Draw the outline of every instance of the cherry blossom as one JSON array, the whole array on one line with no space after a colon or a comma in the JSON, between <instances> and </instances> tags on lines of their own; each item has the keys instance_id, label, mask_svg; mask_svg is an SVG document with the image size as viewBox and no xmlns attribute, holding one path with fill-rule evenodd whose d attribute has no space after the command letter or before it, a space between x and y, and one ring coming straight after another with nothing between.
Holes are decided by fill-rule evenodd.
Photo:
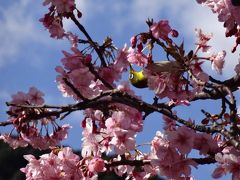
<instances>
[{"instance_id":1,"label":"cherry blossom","mask_svg":"<svg viewBox=\"0 0 240 180\"><path fill-rule=\"evenodd\" d=\"M134 150L135 146L135 136L134 138L135 133L132 131L125 130L121 129L118 129L114 131L114 135L112 139L112 140L108 143L114 147L114 149L115 153L119 154L123 154L128 151L133 150Z\"/></svg>"},{"instance_id":2,"label":"cherry blossom","mask_svg":"<svg viewBox=\"0 0 240 180\"><path fill-rule=\"evenodd\" d=\"M55 154L53 151L49 154L47 154L41 155L39 159L37 160L34 156L30 155L24 155L24 157L28 162L27 166L25 168L21 168L21 171L25 173L26 174L26 178L27 180L34 179L41 179L45 180L50 179L81 179L83 176L82 171L78 168L79 158L76 154L74 154L70 148L62 148L64 149L59 149L59 152Z\"/></svg>"},{"instance_id":3,"label":"cherry blossom","mask_svg":"<svg viewBox=\"0 0 240 180\"><path fill-rule=\"evenodd\" d=\"M49 14L45 14L45 16L39 20L39 21L43 23L43 24L48 30L50 34L50 37L54 38L61 39L65 36L65 30L63 29L62 20L61 18L57 17L55 17Z\"/></svg>"},{"instance_id":4,"label":"cherry blossom","mask_svg":"<svg viewBox=\"0 0 240 180\"><path fill-rule=\"evenodd\" d=\"M234 5L232 0L211 0L199 1L197 0L198 3L202 4L211 8L212 12L218 14L218 19L220 22L224 22L224 26L226 29L226 37L232 36L236 36L236 43L232 50L232 52L235 52L237 47L239 43L239 31L238 31L240 24L240 16L239 12L240 8L239 6Z\"/></svg>"},{"instance_id":5,"label":"cherry blossom","mask_svg":"<svg viewBox=\"0 0 240 180\"><path fill-rule=\"evenodd\" d=\"M213 54L210 58L210 59L212 62L212 68L216 70L219 74L222 74L222 70L224 65L225 60L224 59L226 55L226 52L224 51L222 51L216 54Z\"/></svg>"},{"instance_id":6,"label":"cherry blossom","mask_svg":"<svg viewBox=\"0 0 240 180\"><path fill-rule=\"evenodd\" d=\"M16 137L10 137L13 135L7 134L2 134L0 137L2 139L9 144L14 148L30 145L35 148L42 149L46 149L50 146L55 146L59 144L63 139L67 138L67 134L71 126L67 124L60 126L55 123L54 125L51 123L55 120L54 116L46 118L40 118L36 120L32 117L35 113L35 117L43 112L42 108L38 108L27 110L22 109L24 108L18 107L10 107L9 112L10 118L9 116L9 121L13 123L14 129L16 132ZM43 105L44 101L43 97L44 95L43 93L34 87L31 87L28 93L20 92L14 95L12 95L12 99L11 103L15 104L30 105ZM48 126L53 126L53 129L52 133L48 131ZM46 128L46 131L41 130L43 127Z\"/></svg>"},{"instance_id":7,"label":"cherry blossom","mask_svg":"<svg viewBox=\"0 0 240 180\"><path fill-rule=\"evenodd\" d=\"M232 179L240 179L240 153L238 149L238 135L236 131L240 123L234 92L237 86L228 85L233 81L234 83L238 76L226 81L221 81L208 75L203 66L204 62L211 62L213 69L222 74L225 61L226 51L205 55L211 47L208 43L214 35L204 33L202 29L195 29L197 38L195 49L186 51L184 43L176 43L170 37L176 38L180 35L177 30L171 28L168 20L147 20L148 30L133 35L130 40L130 47L116 48L111 41L106 41L102 44L93 40L81 23L81 13L76 7L74 0L44 0L43 5L49 7L48 11L40 21L49 32L51 37L57 39L66 38L70 43L71 51L62 50L63 56L60 64L55 69L57 73L56 80L59 89L65 97L72 97L75 102L69 105L61 106L51 106L44 103L44 93L32 86L27 93L20 91L13 95L9 103L8 120L2 125L9 124L13 126L12 132L0 135L0 139L7 143L14 148L30 146L40 149L51 149L50 153L41 155L38 159L30 154L23 157L29 162L21 171L26 174L26 179L98 179L98 173L110 170L121 176L135 180L147 179L155 175L164 176L169 179L192 179L191 170L203 163L216 163L217 166L212 175L213 178L219 178L228 173L232 173ZM226 36L236 36L235 50L240 41L239 29L240 25L240 19L239 6L234 5L231 0L197 0L198 3L208 6L213 12L218 14L219 21L224 23L226 30ZM70 147L59 148L61 141L67 138L70 125L63 123L59 124L57 120L65 120L68 115L75 111L83 111L81 118L82 137L81 158ZM201 109L204 117L199 117L193 120L189 116L186 121L175 110L181 105L190 106L194 100L209 99L222 99L221 111L216 115ZM128 70L129 66L139 66L143 73L148 90L152 91L151 98L145 100L138 96L127 81L124 73ZM136 136L143 131L143 123L153 113L159 113L164 115L159 119L163 124L163 132L158 131L151 141L138 144ZM157 48L166 53L167 60L162 61L163 64L170 64L170 67L164 66L156 70L147 67L151 65L157 65L158 53L154 54ZM81 35L66 31L62 21L65 20L72 20L79 30ZM149 147L150 152L144 153L139 150L145 145ZM240 70L240 64L237 64L234 70L238 74ZM103 159L104 154L116 156ZM230 96L226 96L225 88ZM196 154L200 158L191 157ZM193 149L196 153L191 153Z\"/></svg>"},{"instance_id":8,"label":"cherry blossom","mask_svg":"<svg viewBox=\"0 0 240 180\"><path fill-rule=\"evenodd\" d=\"M198 45L198 48L202 50L202 52L206 52L212 47L207 44L210 39L211 39L213 35L212 34L208 34L202 33L204 32L200 29L195 29L196 34L197 36L197 40L196 45Z\"/></svg>"},{"instance_id":9,"label":"cherry blossom","mask_svg":"<svg viewBox=\"0 0 240 180\"><path fill-rule=\"evenodd\" d=\"M136 52L133 50L129 53L128 58L128 62L132 64L135 64L142 67L148 63L148 59L146 55L145 55L141 52Z\"/></svg>"},{"instance_id":10,"label":"cherry blossom","mask_svg":"<svg viewBox=\"0 0 240 180\"><path fill-rule=\"evenodd\" d=\"M102 172L106 170L106 168L104 168L104 160L102 158L98 157L94 157L93 160L92 158L88 165L88 170L91 172Z\"/></svg>"},{"instance_id":11,"label":"cherry blossom","mask_svg":"<svg viewBox=\"0 0 240 180\"><path fill-rule=\"evenodd\" d=\"M75 1L73 0L62 0L64 1L60 0L45 0L43 3L44 6L50 4L51 2L51 5L56 7L57 11L59 14L72 12L74 9L75 5Z\"/></svg>"},{"instance_id":12,"label":"cherry blossom","mask_svg":"<svg viewBox=\"0 0 240 180\"><path fill-rule=\"evenodd\" d=\"M181 154L187 154L192 150L194 143L194 132L190 129L184 126L177 128L177 130L175 131L171 131L167 132L168 139L171 143L172 146L177 148Z\"/></svg>"},{"instance_id":13,"label":"cherry blossom","mask_svg":"<svg viewBox=\"0 0 240 180\"><path fill-rule=\"evenodd\" d=\"M28 94L29 98L29 102L30 100L31 104L40 105L44 103L44 99L42 97L45 95L40 91L35 88L36 87L31 87L29 90Z\"/></svg>"},{"instance_id":14,"label":"cherry blossom","mask_svg":"<svg viewBox=\"0 0 240 180\"><path fill-rule=\"evenodd\" d=\"M219 166L215 169L212 175L215 178L219 178L226 174L228 172L232 173L232 179L235 180L239 179L240 177L240 157L238 153L238 155L230 154L223 154L219 153L215 155L215 160L219 162Z\"/></svg>"},{"instance_id":15,"label":"cherry blossom","mask_svg":"<svg viewBox=\"0 0 240 180\"><path fill-rule=\"evenodd\" d=\"M169 37L168 36L169 34L172 30L170 26L169 27L169 23L168 20L160 20L158 23L154 22L152 26L151 25L150 29L154 38L158 39L160 38L164 40L169 41Z\"/></svg>"},{"instance_id":16,"label":"cherry blossom","mask_svg":"<svg viewBox=\"0 0 240 180\"><path fill-rule=\"evenodd\" d=\"M212 138L212 136L206 133L197 133L196 135L195 133L194 140L194 147L193 145L194 149L195 149L199 150L199 154L208 155L206 154L216 153L220 151L220 149L218 145L218 142Z\"/></svg>"},{"instance_id":17,"label":"cherry blossom","mask_svg":"<svg viewBox=\"0 0 240 180\"><path fill-rule=\"evenodd\" d=\"M189 159L184 159L172 145L167 136L157 131L156 135L152 141L152 159L151 164L156 167L157 170L163 175L169 177L167 178L177 179L183 176L186 177L190 176L191 172L191 170L190 166L192 166L196 167L197 163ZM186 152L188 151L187 149Z\"/></svg>"},{"instance_id":18,"label":"cherry blossom","mask_svg":"<svg viewBox=\"0 0 240 180\"><path fill-rule=\"evenodd\" d=\"M27 147L28 145L28 143L20 137L16 138L17 137L12 137L8 134L2 134L4 135L0 135L0 140L1 138L4 142L10 144L8 145L14 149L21 147Z\"/></svg>"}]
</instances>

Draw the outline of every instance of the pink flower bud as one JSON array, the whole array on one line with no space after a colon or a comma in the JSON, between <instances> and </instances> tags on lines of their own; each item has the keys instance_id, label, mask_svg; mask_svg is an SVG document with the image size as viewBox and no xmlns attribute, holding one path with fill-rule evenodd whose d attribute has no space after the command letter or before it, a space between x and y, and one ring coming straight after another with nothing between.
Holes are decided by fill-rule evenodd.
<instances>
[{"instance_id":1,"label":"pink flower bud","mask_svg":"<svg viewBox=\"0 0 240 180\"><path fill-rule=\"evenodd\" d=\"M176 37L174 38L178 37L179 34L177 30L173 29L172 28L171 33L172 37Z\"/></svg>"},{"instance_id":2,"label":"pink flower bud","mask_svg":"<svg viewBox=\"0 0 240 180\"><path fill-rule=\"evenodd\" d=\"M85 63L84 61L85 64L90 64L91 60L92 60L92 56L89 54L88 54L85 59Z\"/></svg>"}]
</instances>

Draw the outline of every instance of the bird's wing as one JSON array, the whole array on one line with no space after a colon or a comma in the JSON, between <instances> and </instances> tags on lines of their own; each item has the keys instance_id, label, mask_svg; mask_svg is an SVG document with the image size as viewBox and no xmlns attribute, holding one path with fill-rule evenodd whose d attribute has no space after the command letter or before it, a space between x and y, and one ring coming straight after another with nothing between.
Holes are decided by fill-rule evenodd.
<instances>
[{"instance_id":1,"label":"bird's wing","mask_svg":"<svg viewBox=\"0 0 240 180\"><path fill-rule=\"evenodd\" d=\"M183 68L179 62L175 61L157 61L159 62L155 62L147 65L146 68L147 69L151 71L156 73L167 72L171 73L172 72L182 71L183 69Z\"/></svg>"}]
</instances>

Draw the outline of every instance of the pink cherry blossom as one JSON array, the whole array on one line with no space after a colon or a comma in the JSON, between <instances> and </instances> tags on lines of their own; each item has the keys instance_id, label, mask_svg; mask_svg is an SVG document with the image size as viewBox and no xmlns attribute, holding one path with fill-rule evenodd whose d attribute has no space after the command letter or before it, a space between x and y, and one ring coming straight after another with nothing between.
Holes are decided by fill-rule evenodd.
<instances>
[{"instance_id":1,"label":"pink cherry blossom","mask_svg":"<svg viewBox=\"0 0 240 180\"><path fill-rule=\"evenodd\" d=\"M182 159L177 161L176 161L171 164L173 165L167 166L169 165L164 165L164 164L159 166L159 170L161 173L162 174L166 176L170 179L179 179L184 178L182 179L189 177L191 174L191 166L196 167L197 167L197 163L195 161L188 159Z\"/></svg>"},{"instance_id":2,"label":"pink cherry blossom","mask_svg":"<svg viewBox=\"0 0 240 180\"><path fill-rule=\"evenodd\" d=\"M43 24L48 30L50 34L50 37L54 38L61 39L65 36L65 30L63 29L62 20L57 17L52 16L52 14L50 17L50 14L45 14L45 16L39 20L39 21L43 23Z\"/></svg>"},{"instance_id":3,"label":"pink cherry blossom","mask_svg":"<svg viewBox=\"0 0 240 180\"><path fill-rule=\"evenodd\" d=\"M116 129L114 132L114 135L111 141L110 140L110 144L114 146L115 153L119 154L123 154L128 151L133 150L134 150L135 146L135 140L134 135L136 134L132 131L124 130L120 129Z\"/></svg>"},{"instance_id":4,"label":"pink cherry blossom","mask_svg":"<svg viewBox=\"0 0 240 180\"><path fill-rule=\"evenodd\" d=\"M101 111L89 109L85 111L86 118L83 121L83 129L84 127L83 135L83 139L82 157L88 157L92 155L96 156L100 156L102 152L108 153L114 150L122 154L129 150L135 149L135 136L136 132L142 131L143 122L142 121L142 116L140 112L133 108L120 104L116 104L115 107L117 107L118 111L112 111L111 115L106 117L104 115Z\"/></svg>"},{"instance_id":5,"label":"pink cherry blossom","mask_svg":"<svg viewBox=\"0 0 240 180\"><path fill-rule=\"evenodd\" d=\"M197 80L200 80L204 82L208 82L209 80L209 75L202 70L201 65L205 62L197 62L195 63L190 65L190 68L192 73ZM195 84L194 79L192 82L194 86Z\"/></svg>"},{"instance_id":6,"label":"pink cherry blossom","mask_svg":"<svg viewBox=\"0 0 240 180\"><path fill-rule=\"evenodd\" d=\"M124 47L118 50L117 56L114 62L114 69L119 72L121 73L127 71L128 66L129 68L128 56L131 51L132 50L128 49L126 45Z\"/></svg>"},{"instance_id":7,"label":"pink cherry blossom","mask_svg":"<svg viewBox=\"0 0 240 180\"><path fill-rule=\"evenodd\" d=\"M240 7L238 6L233 6L232 2L230 1L232 0L224 0L225 4L226 4L226 8L228 9L231 14L231 16L233 16L235 21L236 21L239 26L240 24L240 13L239 15Z\"/></svg>"},{"instance_id":8,"label":"pink cherry blossom","mask_svg":"<svg viewBox=\"0 0 240 180\"><path fill-rule=\"evenodd\" d=\"M233 6L231 0L197 0L197 2L209 7L212 11L214 13L218 14L218 19L220 22L224 22L224 26L226 29L226 36L229 37L227 36L237 35L237 24L239 27L240 23L240 17L239 13L240 7L238 6Z\"/></svg>"},{"instance_id":9,"label":"pink cherry blossom","mask_svg":"<svg viewBox=\"0 0 240 180\"><path fill-rule=\"evenodd\" d=\"M34 87L31 87L29 90L28 94L30 103L33 104L38 105L42 105L44 103L44 99L42 98L44 95L43 93Z\"/></svg>"},{"instance_id":10,"label":"pink cherry blossom","mask_svg":"<svg viewBox=\"0 0 240 180\"><path fill-rule=\"evenodd\" d=\"M222 166L218 166L214 171L213 170L212 177L216 179L220 178L225 175L226 175L227 172L226 171Z\"/></svg>"},{"instance_id":11,"label":"pink cherry blossom","mask_svg":"<svg viewBox=\"0 0 240 180\"><path fill-rule=\"evenodd\" d=\"M133 171L134 167L127 165L120 165L116 167L113 167L115 173L119 176L124 176L122 175L127 174ZM113 162L120 161L122 160L122 157L119 155L118 154L116 158L113 158ZM131 159L131 157L127 157L127 159Z\"/></svg>"},{"instance_id":12,"label":"pink cherry blossom","mask_svg":"<svg viewBox=\"0 0 240 180\"><path fill-rule=\"evenodd\" d=\"M114 112L112 116L106 120L105 124L108 129L111 130L115 130L113 129L118 127L120 127L118 128L126 129L126 130L130 128L131 122L131 120L127 118L125 117L127 117L123 111L116 111L118 112Z\"/></svg>"},{"instance_id":13,"label":"pink cherry blossom","mask_svg":"<svg viewBox=\"0 0 240 180\"><path fill-rule=\"evenodd\" d=\"M52 34L49 36L53 38L62 39L65 35L65 31L62 26L62 24L58 21L60 20L54 20L51 25L50 25L48 29L50 34Z\"/></svg>"},{"instance_id":14,"label":"pink cherry blossom","mask_svg":"<svg viewBox=\"0 0 240 180\"><path fill-rule=\"evenodd\" d=\"M184 126L181 126L183 127L179 127L176 131L168 131L167 134L169 140L172 146L177 148L181 154L187 154L192 150L194 143L195 134L194 134L193 130L190 129Z\"/></svg>"},{"instance_id":15,"label":"pink cherry blossom","mask_svg":"<svg viewBox=\"0 0 240 180\"><path fill-rule=\"evenodd\" d=\"M21 92L22 91L18 92L10 97L12 97L12 99L11 103L16 104L28 104L29 102L28 103L29 99L29 95L28 97L27 93ZM9 111L14 114L19 114L20 112L18 111L20 108L12 106L9 108Z\"/></svg>"},{"instance_id":16,"label":"pink cherry blossom","mask_svg":"<svg viewBox=\"0 0 240 180\"><path fill-rule=\"evenodd\" d=\"M219 178L227 173L232 173L232 179L234 180L238 180L240 177L240 157L238 153L238 155L232 154L223 154L219 153L215 155L215 158L218 163L219 161L219 166L215 169L212 175L215 178Z\"/></svg>"},{"instance_id":17,"label":"pink cherry blossom","mask_svg":"<svg viewBox=\"0 0 240 180\"><path fill-rule=\"evenodd\" d=\"M51 146L55 146L59 145L60 141L66 139L68 132L68 131L71 127L70 125L66 124L61 127L59 125L59 128L55 130L52 134L48 135L44 135L39 132L37 128L32 126L28 127L28 129L27 133L24 133L24 132L20 134L23 140L27 143L31 145L32 147L40 149L47 149Z\"/></svg>"},{"instance_id":18,"label":"pink cherry blossom","mask_svg":"<svg viewBox=\"0 0 240 180\"><path fill-rule=\"evenodd\" d=\"M12 95L12 99L11 103L20 105L21 104L26 104L30 105L28 104L37 105L42 105L44 103L44 99L43 98L44 94L41 91L34 87L30 87L32 88L29 88L29 92L28 93L20 92L22 91L15 93L17 94ZM20 108L14 107L10 107L10 111L14 111Z\"/></svg>"},{"instance_id":19,"label":"pink cherry blossom","mask_svg":"<svg viewBox=\"0 0 240 180\"><path fill-rule=\"evenodd\" d=\"M220 74L222 74L222 70L224 65L225 60L224 59L226 55L226 52L224 51L222 51L216 54L213 54L210 58L210 59L212 62L212 69L214 69Z\"/></svg>"},{"instance_id":20,"label":"pink cherry blossom","mask_svg":"<svg viewBox=\"0 0 240 180\"><path fill-rule=\"evenodd\" d=\"M0 134L0 139L4 141L4 142L10 144L8 145L14 149L21 147L27 147L28 145L28 143L20 137L16 138L18 137L13 137L8 134L2 134L1 136Z\"/></svg>"},{"instance_id":21,"label":"pink cherry blossom","mask_svg":"<svg viewBox=\"0 0 240 180\"><path fill-rule=\"evenodd\" d=\"M87 118L85 121L86 125L82 133L83 136L82 141L82 149L81 153L83 157L88 157L93 155L96 156L100 156L101 154L100 152L102 147L100 143L101 142L103 142L104 136L103 138L101 134L98 134L94 133L94 131L93 122L91 118ZM108 150L107 148L103 150Z\"/></svg>"},{"instance_id":22,"label":"pink cherry blossom","mask_svg":"<svg viewBox=\"0 0 240 180\"><path fill-rule=\"evenodd\" d=\"M145 55L141 52L139 52L131 51L129 55L126 57L129 59L127 59L130 64L135 64L142 67L146 65L148 63L148 59L146 55Z\"/></svg>"},{"instance_id":23,"label":"pink cherry blossom","mask_svg":"<svg viewBox=\"0 0 240 180\"><path fill-rule=\"evenodd\" d=\"M73 0L45 0L43 3L43 5L47 5L51 3L51 5L56 7L57 11L59 14L72 12L74 10L75 6L75 1Z\"/></svg>"},{"instance_id":24,"label":"pink cherry blossom","mask_svg":"<svg viewBox=\"0 0 240 180\"><path fill-rule=\"evenodd\" d=\"M152 141L152 144L151 149L152 153L151 158L152 158L151 163L155 170L159 172L161 175L166 176L170 179L181 179L181 177L186 177L190 176L191 172L191 170L190 166L196 167L197 163L194 161L189 159L185 159L183 155L182 157L174 147L173 147L171 142L167 139L169 137L159 132L157 132L156 135Z\"/></svg>"},{"instance_id":25,"label":"pink cherry blossom","mask_svg":"<svg viewBox=\"0 0 240 180\"><path fill-rule=\"evenodd\" d=\"M199 154L202 155L202 154L205 155L219 152L220 149L219 149L217 141L213 139L211 135L206 133L197 133L196 135L195 133L194 145L194 149L195 149L199 150Z\"/></svg>"},{"instance_id":26,"label":"pink cherry blossom","mask_svg":"<svg viewBox=\"0 0 240 180\"><path fill-rule=\"evenodd\" d=\"M121 91L121 92L125 92L134 97L140 100L141 100L141 97L140 96L136 96L135 93L130 87L129 81L124 81L120 82L120 83L117 87L117 89ZM132 111L133 108L128 108L128 112L133 112L135 113L136 112L137 114L136 110L134 111L134 110Z\"/></svg>"},{"instance_id":27,"label":"pink cherry blossom","mask_svg":"<svg viewBox=\"0 0 240 180\"><path fill-rule=\"evenodd\" d=\"M156 135L153 139L151 143L151 155L153 160L154 160L152 163L155 163L155 160L158 165L159 163L169 165L174 161L178 160L180 157L176 149L171 146L170 147L170 143L168 140L166 136L159 131L158 132L157 130Z\"/></svg>"},{"instance_id":28,"label":"pink cherry blossom","mask_svg":"<svg viewBox=\"0 0 240 180\"><path fill-rule=\"evenodd\" d=\"M46 149L50 146L54 146L58 145L61 141L67 137L68 130L72 127L67 124L61 126L56 123L52 124L56 117L52 116L37 119L32 122L32 116L36 116L42 113L43 109L37 108L29 110L19 107L9 107L9 121L13 123L14 129L12 129L16 131L16 138L14 138L9 135L5 134L0 137L5 141L9 143L14 148L30 145L34 148L42 149ZM12 100L11 103L25 105L41 105L44 103L44 99L42 97L44 94L40 91L35 88L36 87L31 87L28 93L19 92L12 96ZM53 130L51 133L49 126L53 126ZM44 113L49 111L46 109L44 109ZM45 129L44 131L41 129Z\"/></svg>"},{"instance_id":29,"label":"pink cherry blossom","mask_svg":"<svg viewBox=\"0 0 240 180\"><path fill-rule=\"evenodd\" d=\"M65 95L72 96L76 99L80 99L79 98L76 93L67 85L64 79L65 79L69 82L80 92L83 97L89 98L98 95L104 87L100 81L99 83L99 80L95 78L94 74L91 73L88 66L90 65L88 59L87 61L88 56L87 55L83 55L77 48L72 48L70 49L74 52L72 54L64 51L63 53L65 57L61 60L63 64L65 69L57 67L57 72L60 73L57 77L58 86L60 91Z\"/></svg>"},{"instance_id":30,"label":"pink cherry blossom","mask_svg":"<svg viewBox=\"0 0 240 180\"><path fill-rule=\"evenodd\" d=\"M207 44L210 39L211 39L213 35L212 34L208 34L202 33L204 32L200 29L195 29L196 33L197 39L196 45L198 45L198 48L202 50L202 52L206 52L212 47Z\"/></svg>"},{"instance_id":31,"label":"pink cherry blossom","mask_svg":"<svg viewBox=\"0 0 240 180\"><path fill-rule=\"evenodd\" d=\"M91 159L88 165L88 170L91 172L102 172L106 170L107 169L103 166L105 166L104 161L102 158L98 157L93 157L95 158Z\"/></svg>"},{"instance_id":32,"label":"pink cherry blossom","mask_svg":"<svg viewBox=\"0 0 240 180\"><path fill-rule=\"evenodd\" d=\"M144 75L147 77L148 81L148 85L149 89L153 90L158 97L162 98L167 97L172 100L175 101L189 100L190 99L193 97L195 89L186 91L186 82L179 72L178 73L174 72L166 72L156 73L152 72L149 70L145 69L144 71Z\"/></svg>"},{"instance_id":33,"label":"pink cherry blossom","mask_svg":"<svg viewBox=\"0 0 240 180\"><path fill-rule=\"evenodd\" d=\"M117 68L116 70L114 65L110 65L107 67L103 67L99 69L99 75L110 84L113 85L114 83L114 81L119 81L117 80L121 79L121 72L119 72Z\"/></svg>"},{"instance_id":34,"label":"pink cherry blossom","mask_svg":"<svg viewBox=\"0 0 240 180\"><path fill-rule=\"evenodd\" d=\"M71 149L67 147L62 149L57 153L52 152L48 154L41 155L39 159L37 160L34 156L30 155L25 155L24 157L28 162L27 166L25 168L21 168L21 171L25 173L26 174L26 178L27 180L36 179L41 179L45 180L52 179L82 179L83 175L81 170L80 172L78 165L79 161L79 157L73 153Z\"/></svg>"},{"instance_id":35,"label":"pink cherry blossom","mask_svg":"<svg viewBox=\"0 0 240 180\"><path fill-rule=\"evenodd\" d=\"M172 30L170 26L169 27L169 23L168 20L160 20L158 23L154 22L152 26L151 25L150 29L154 38L158 39L160 38L164 40L169 40L168 35Z\"/></svg>"}]
</instances>

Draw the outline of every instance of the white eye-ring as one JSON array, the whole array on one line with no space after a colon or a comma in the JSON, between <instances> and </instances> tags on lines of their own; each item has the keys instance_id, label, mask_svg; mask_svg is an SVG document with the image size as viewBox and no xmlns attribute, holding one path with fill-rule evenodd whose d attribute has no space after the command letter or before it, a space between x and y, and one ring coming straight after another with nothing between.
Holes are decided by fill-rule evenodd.
<instances>
[{"instance_id":1,"label":"white eye-ring","mask_svg":"<svg viewBox=\"0 0 240 180\"><path fill-rule=\"evenodd\" d=\"M134 77L134 76L131 72L129 75L129 79L133 79Z\"/></svg>"}]
</instances>

